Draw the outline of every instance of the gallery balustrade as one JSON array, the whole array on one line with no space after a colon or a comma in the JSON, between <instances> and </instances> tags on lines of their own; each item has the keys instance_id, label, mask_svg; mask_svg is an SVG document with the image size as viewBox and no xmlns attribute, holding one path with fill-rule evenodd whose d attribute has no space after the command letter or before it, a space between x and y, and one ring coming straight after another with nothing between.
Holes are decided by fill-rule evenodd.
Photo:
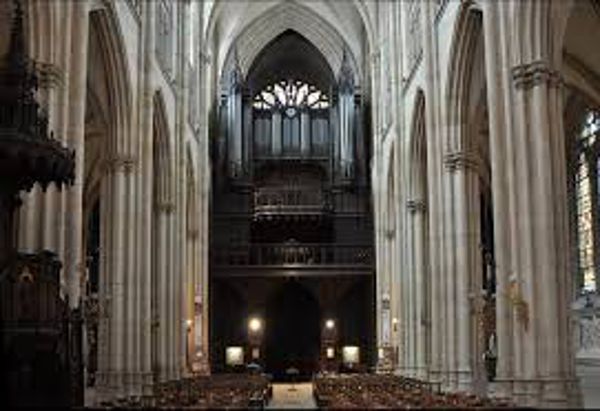
<instances>
[{"instance_id":1,"label":"gallery balustrade","mask_svg":"<svg viewBox=\"0 0 600 411\"><path fill-rule=\"evenodd\" d=\"M322 190L315 190L314 187L296 187L292 188L272 187L257 189L254 194L254 216L274 214L305 214L324 213L332 210L332 203L330 193Z\"/></svg>"},{"instance_id":2,"label":"gallery balustrade","mask_svg":"<svg viewBox=\"0 0 600 411\"><path fill-rule=\"evenodd\" d=\"M317 243L262 243L260 244L245 244L217 247L212 247L212 261L214 266L280 266L284 267L297 266L351 266L359 268L371 267L373 263L373 247L366 245L336 245Z\"/></svg>"}]
</instances>

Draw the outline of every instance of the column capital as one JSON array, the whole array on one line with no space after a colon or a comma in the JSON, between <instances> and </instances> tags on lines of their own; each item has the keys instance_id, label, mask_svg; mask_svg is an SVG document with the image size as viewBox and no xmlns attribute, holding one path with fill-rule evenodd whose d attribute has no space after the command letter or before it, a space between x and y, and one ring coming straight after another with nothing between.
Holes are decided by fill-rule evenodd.
<instances>
[{"instance_id":1,"label":"column capital","mask_svg":"<svg viewBox=\"0 0 600 411\"><path fill-rule=\"evenodd\" d=\"M411 199L413 200L408 200L406 204L408 210L411 214L424 213L426 212L426 204L424 200L416 199Z\"/></svg>"},{"instance_id":2,"label":"column capital","mask_svg":"<svg viewBox=\"0 0 600 411\"><path fill-rule=\"evenodd\" d=\"M553 69L548 62L540 60L528 63L519 65L512 68L512 77L514 86L518 89L531 89L542 84L547 84L551 87L560 87L564 81L560 71Z\"/></svg>"},{"instance_id":3,"label":"column capital","mask_svg":"<svg viewBox=\"0 0 600 411\"><path fill-rule=\"evenodd\" d=\"M448 171L453 172L459 170L469 170L479 172L481 168L481 160L477 153L469 151L456 151L454 152L446 153L444 157L444 162L445 166Z\"/></svg>"},{"instance_id":4,"label":"column capital","mask_svg":"<svg viewBox=\"0 0 600 411\"><path fill-rule=\"evenodd\" d=\"M58 88L62 88L64 85L64 73L62 69L58 66L54 64L50 63L35 61L35 70L38 77L39 83L41 88L51 89Z\"/></svg>"},{"instance_id":5,"label":"column capital","mask_svg":"<svg viewBox=\"0 0 600 411\"><path fill-rule=\"evenodd\" d=\"M117 172L121 171L128 174L132 172L134 168L137 164L137 160L133 156L125 155L114 155L106 159L105 163L107 171Z\"/></svg>"},{"instance_id":6,"label":"column capital","mask_svg":"<svg viewBox=\"0 0 600 411\"><path fill-rule=\"evenodd\" d=\"M169 214L174 212L175 210L175 205L173 202L165 201L160 201L155 203L155 205L158 211L161 212Z\"/></svg>"}]
</instances>

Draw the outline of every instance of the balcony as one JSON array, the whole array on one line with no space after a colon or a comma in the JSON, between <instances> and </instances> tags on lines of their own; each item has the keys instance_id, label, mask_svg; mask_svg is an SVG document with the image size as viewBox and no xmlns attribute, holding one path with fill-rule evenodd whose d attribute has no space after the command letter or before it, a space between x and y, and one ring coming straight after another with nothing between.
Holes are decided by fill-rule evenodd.
<instances>
[{"instance_id":1,"label":"balcony","mask_svg":"<svg viewBox=\"0 0 600 411\"><path fill-rule=\"evenodd\" d=\"M268 218L276 216L293 215L321 215L329 213L333 210L330 192L322 190L317 190L313 187L297 187L291 188L269 187L257 188L254 194L254 216L256 220L264 217Z\"/></svg>"},{"instance_id":2,"label":"balcony","mask_svg":"<svg viewBox=\"0 0 600 411\"><path fill-rule=\"evenodd\" d=\"M213 268L222 275L256 275L260 273L276 271L286 275L312 275L371 274L374 265L373 252L373 247L369 245L340 245L317 243L306 243L289 242L285 243L274 243L246 244L227 246L211 246L211 260Z\"/></svg>"}]
</instances>

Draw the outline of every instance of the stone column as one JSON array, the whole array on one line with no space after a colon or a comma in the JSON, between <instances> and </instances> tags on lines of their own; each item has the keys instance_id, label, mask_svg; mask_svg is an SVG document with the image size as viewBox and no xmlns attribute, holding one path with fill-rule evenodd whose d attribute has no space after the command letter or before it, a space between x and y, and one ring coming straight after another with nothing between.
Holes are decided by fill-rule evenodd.
<instances>
[{"instance_id":1,"label":"stone column","mask_svg":"<svg viewBox=\"0 0 600 411\"><path fill-rule=\"evenodd\" d=\"M70 85L69 93L70 109L68 129L69 147L75 150L75 183L66 191L66 214L70 217L65 219L65 234L64 271L69 294L69 303L72 308L78 306L81 291L80 286L80 278L83 272L83 263L81 259L83 255L82 234L83 221L82 214L82 205L84 161L85 111L88 52L89 1L81 1L73 4L72 36L73 37L69 69Z\"/></svg>"},{"instance_id":2,"label":"stone column","mask_svg":"<svg viewBox=\"0 0 600 411\"><path fill-rule=\"evenodd\" d=\"M126 314L123 332L125 340L125 373L127 396L141 395L142 387L142 380L140 376L140 365L138 353L141 349L141 343L139 339L140 323L140 314L137 308L140 292L138 285L138 277L140 273L138 268L136 233L137 229L136 213L137 209L137 187L140 183L135 160L131 157L126 159L122 166L124 175L124 220L128 223L124 223L124 239L125 249L124 262L125 310Z\"/></svg>"},{"instance_id":3,"label":"stone column","mask_svg":"<svg viewBox=\"0 0 600 411\"><path fill-rule=\"evenodd\" d=\"M425 203L421 200L409 200L407 206L410 216L410 222L412 234L410 238L412 242L411 246L413 250L413 270L415 277L415 285L414 289L415 295L415 354L415 377L420 378L426 378L426 366L425 362L426 354L426 330L424 322L425 315L426 293L425 289L428 285L425 255L426 246L425 235L426 235L425 216L426 209Z\"/></svg>"},{"instance_id":4,"label":"stone column","mask_svg":"<svg viewBox=\"0 0 600 411\"><path fill-rule=\"evenodd\" d=\"M210 80L210 58L203 58L201 72L203 89L201 104L205 109L200 135L205 138L200 138L199 185L198 189L200 214L199 218L199 225L200 229L198 263L199 267L196 300L196 304L201 304L198 308L201 322L200 326L201 332L199 349L196 353L198 357L200 372L209 373L209 336L208 332L209 326L209 300L208 296L209 278L209 263L208 259L209 235L209 214L211 171L209 157L209 145L207 119L209 118L208 105L202 103L209 100Z\"/></svg>"},{"instance_id":5,"label":"stone column","mask_svg":"<svg viewBox=\"0 0 600 411\"><path fill-rule=\"evenodd\" d=\"M154 257L159 251L152 248L154 198L153 189L153 172L154 168L153 147L153 123L154 93L152 79L153 62L155 47L156 8L153 2L142 2L142 14L143 18L141 52L142 57L141 83L139 103L139 129L138 138L140 154L140 166L138 190L137 212L138 236L138 271L136 287L139 291L139 299L136 306L137 317L139 318L139 334L140 348L138 352L142 382L142 393L147 396L152 392L153 378L153 371L157 371L157 377L159 370L153 370L153 352L161 353L157 346L153 348L153 343L161 340L154 337L160 326L158 314L152 308L158 304L152 301L158 293L154 294L153 286L157 286L158 282L153 275L153 267Z\"/></svg>"},{"instance_id":6,"label":"stone column","mask_svg":"<svg viewBox=\"0 0 600 411\"><path fill-rule=\"evenodd\" d=\"M569 365L574 354L563 349L571 343L566 331L567 311L566 302L569 291L565 286L564 274L568 272L568 249L566 245L568 230L566 207L566 173L562 116L562 98L559 92L562 81L559 72L555 71L547 62L540 60L513 67L514 97L517 103L512 105L518 114L518 133L515 138L521 140L528 158L526 164L517 163L521 181L514 187L523 206L519 211L522 215L519 242L512 245L518 253L524 246L527 258L518 268L518 272L510 282L509 296L516 321L515 332L519 334L525 348L524 357L526 364L516 378L524 380L522 396L524 402L534 405L567 407L572 384Z\"/></svg>"},{"instance_id":7,"label":"stone column","mask_svg":"<svg viewBox=\"0 0 600 411\"><path fill-rule=\"evenodd\" d=\"M177 357L177 346L176 342L179 325L177 318L177 305L181 302L177 298L178 279L176 255L177 251L176 244L175 215L176 205L172 203L169 206L166 217L167 254L165 271L167 278L166 286L167 290L167 322L166 326L168 335L167 340L168 370L167 374L170 381L176 379Z\"/></svg>"},{"instance_id":8,"label":"stone column","mask_svg":"<svg viewBox=\"0 0 600 411\"><path fill-rule=\"evenodd\" d=\"M56 8L57 11L63 8L63 14L60 18L62 29L63 47L61 47L60 60L57 64L57 75L51 74L48 78L59 78L57 82L60 86L59 100L60 110L60 117L58 121L59 132L58 134L65 145L69 137L67 132L69 125L69 103L71 84L71 76L69 72L69 67L71 60L71 51L73 40L73 33L70 28L72 24L73 8L73 4L67 4ZM64 189L56 194L56 207L57 213L54 230L55 242L55 247L62 259L64 259L65 229L65 209L66 195Z\"/></svg>"},{"instance_id":9,"label":"stone column","mask_svg":"<svg viewBox=\"0 0 600 411\"><path fill-rule=\"evenodd\" d=\"M54 131L55 138L59 138L62 144L67 144L67 130L66 117L68 113L68 86L65 87L64 74L58 66L51 64L41 64L38 74L41 86L48 89L49 97L49 128ZM63 228L62 222L63 216L62 204L63 190L59 191L54 183L48 186L45 195L41 198L43 205L42 213L41 242L41 248L62 254L59 239L59 234ZM70 30L65 30L63 39L66 44L70 46ZM65 12L70 14L71 8L67 6ZM70 54L61 48L62 55Z\"/></svg>"},{"instance_id":10,"label":"stone column","mask_svg":"<svg viewBox=\"0 0 600 411\"><path fill-rule=\"evenodd\" d=\"M109 163L110 171L106 178L110 189L110 197L106 199L111 203L111 209L109 233L109 256L111 260L111 270L110 295L111 299L110 310L110 344L111 348L110 367L110 387L114 396L127 395L127 382L125 378L127 367L125 342L127 337L127 329L128 323L126 317L126 270L126 237L125 232L126 218L126 174L132 160L125 157L115 157Z\"/></svg>"},{"instance_id":11,"label":"stone column","mask_svg":"<svg viewBox=\"0 0 600 411\"><path fill-rule=\"evenodd\" d=\"M108 183L108 179L104 178L101 182L100 195L106 201L101 201L100 206L101 207L100 214L101 223L100 236L100 250L99 259L100 271L103 275L102 281L99 282L99 310L98 333L98 366L96 386L98 390L98 402L104 399L109 399L113 396L110 388L111 360L111 320L112 316L111 309L112 296L111 287L113 274L112 263L110 256L110 217L112 214L112 204L108 200L110 197L110 187Z\"/></svg>"},{"instance_id":12,"label":"stone column","mask_svg":"<svg viewBox=\"0 0 600 411\"><path fill-rule=\"evenodd\" d=\"M452 303L456 306L455 329L457 338L456 343L456 360L455 367L450 370L456 373L458 388L463 391L469 391L472 387L472 358L474 354L473 337L473 324L471 304L476 296L476 289L475 284L482 282L477 278L481 276L481 261L476 257L479 252L479 228L480 220L477 175L479 160L476 155L468 152L455 152L448 155L446 159L451 175L455 200L453 204L454 214L455 238L453 242L455 246L454 256L456 273L456 290L455 299Z\"/></svg>"},{"instance_id":13,"label":"stone column","mask_svg":"<svg viewBox=\"0 0 600 411\"><path fill-rule=\"evenodd\" d=\"M156 204L156 216L157 227L155 232L157 239L156 243L157 245L155 262L158 279L158 289L156 294L159 298L158 311L158 344L157 372L160 381L167 381L170 377L170 351L169 353L170 327L171 319L169 314L170 290L169 283L173 281L169 274L171 271L169 267L169 215L173 210L173 205L169 203L164 202Z\"/></svg>"},{"instance_id":14,"label":"stone column","mask_svg":"<svg viewBox=\"0 0 600 411\"><path fill-rule=\"evenodd\" d=\"M458 281L456 268L454 236L456 232L456 222L454 218L454 209L456 205L456 195L453 178L448 167L442 177L443 184L442 193L445 204L440 207L444 228L440 276L440 287L441 301L439 301L441 311L440 315L443 325L441 346L443 358L441 365L441 372L444 387L450 390L457 390L456 370L457 366L456 360L457 342L457 311L456 290Z\"/></svg>"},{"instance_id":15,"label":"stone column","mask_svg":"<svg viewBox=\"0 0 600 411\"><path fill-rule=\"evenodd\" d=\"M514 103L509 102L510 77L505 74L508 68L506 63L509 53L508 33L513 29L503 12L507 9L497 2L484 2L483 7L483 22L485 53L485 67L487 82L487 98L490 148L490 161L493 178L492 178L494 233L494 252L496 280L496 306L497 360L496 372L497 390L500 394L508 395L511 390L506 383L513 371L511 360L514 356L519 357L521 353L515 352L514 347L521 347L519 339L513 339L512 330L512 317L506 291L508 287L509 279L514 268L515 254L512 254L511 245L520 229L517 225L520 218L516 209L515 200L516 190L509 190L509 184L528 184L516 177L513 164L521 153L511 151L514 147L511 123L516 118L507 108Z\"/></svg>"},{"instance_id":16,"label":"stone column","mask_svg":"<svg viewBox=\"0 0 600 411\"><path fill-rule=\"evenodd\" d=\"M450 339L445 326L448 322L445 303L445 280L449 268L445 259L446 251L444 244L447 240L447 233L449 229L444 212L450 199L446 195L444 188L448 186L443 168L443 151L446 144L441 112L444 106L441 102L438 70L437 63L437 46L436 41L438 37L435 33L433 25L434 19L432 9L434 2L423 2L421 16L422 34L420 39L423 45L423 60L425 100L425 127L428 141L427 148L428 203L429 233L429 246L427 258L430 264L430 298L428 302L430 309L430 363L429 380L440 382L445 376L447 349L446 341Z\"/></svg>"},{"instance_id":17,"label":"stone column","mask_svg":"<svg viewBox=\"0 0 600 411\"><path fill-rule=\"evenodd\" d=\"M416 289L416 279L414 255L412 255L407 265L406 269L402 270L404 279L402 286L405 291L403 298L404 302L404 307L406 322L406 330L404 339L406 346L406 353L405 374L411 377L414 376L415 368L415 357L416 343L415 336L416 326L415 317L416 309L415 305L416 301L415 295ZM414 227L410 227L410 237L414 242Z\"/></svg>"},{"instance_id":18,"label":"stone column","mask_svg":"<svg viewBox=\"0 0 600 411\"><path fill-rule=\"evenodd\" d=\"M186 3L178 3L177 8L177 19L179 27L177 38L178 44L176 56L180 73L177 83L176 143L175 170L173 183L176 208L174 249L175 253L174 275L175 285L175 351L175 379L181 379L186 369L186 312L186 258L187 252L186 201L186 135L188 127L188 89L190 85L186 52L188 48L189 35L188 31L189 21L186 15ZM242 102L243 96L241 92L238 99L239 137L238 145L239 149L238 161L242 169L244 169L244 115Z\"/></svg>"}]
</instances>

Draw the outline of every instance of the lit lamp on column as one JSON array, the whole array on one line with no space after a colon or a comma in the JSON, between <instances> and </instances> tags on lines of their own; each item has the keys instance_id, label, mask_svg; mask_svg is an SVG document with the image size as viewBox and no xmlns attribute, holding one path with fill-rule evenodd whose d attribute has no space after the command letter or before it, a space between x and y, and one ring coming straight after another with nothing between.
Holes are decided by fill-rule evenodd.
<instances>
[{"instance_id":1,"label":"lit lamp on column","mask_svg":"<svg viewBox=\"0 0 600 411\"><path fill-rule=\"evenodd\" d=\"M263 322L261 318L257 317L251 317L248 322L248 333L250 361L249 362L258 364L262 364L261 357L261 351L263 332Z\"/></svg>"},{"instance_id":2,"label":"lit lamp on column","mask_svg":"<svg viewBox=\"0 0 600 411\"><path fill-rule=\"evenodd\" d=\"M336 352L337 342L337 329L335 321L332 317L325 320L321 341L321 369L324 371L336 371L338 366L338 356Z\"/></svg>"}]
</instances>

